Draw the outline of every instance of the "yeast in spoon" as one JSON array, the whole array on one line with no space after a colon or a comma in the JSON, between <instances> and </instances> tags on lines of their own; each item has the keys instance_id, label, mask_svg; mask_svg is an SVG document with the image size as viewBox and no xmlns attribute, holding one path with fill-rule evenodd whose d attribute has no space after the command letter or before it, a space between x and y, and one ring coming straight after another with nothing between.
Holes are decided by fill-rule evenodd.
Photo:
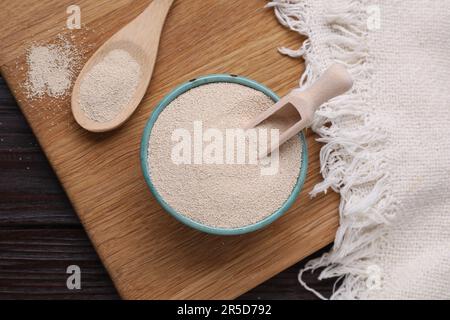
<instances>
[{"instance_id":1,"label":"yeast in spoon","mask_svg":"<svg viewBox=\"0 0 450 320\"><path fill-rule=\"evenodd\" d=\"M156 60L161 32L168 12L174 0L153 0L143 13L115 34L101 46L86 63L78 77L72 92L72 111L75 119L80 126L87 130L94 132L103 132L115 129L124 123L135 111L142 99L148 87Z\"/></svg>"}]
</instances>

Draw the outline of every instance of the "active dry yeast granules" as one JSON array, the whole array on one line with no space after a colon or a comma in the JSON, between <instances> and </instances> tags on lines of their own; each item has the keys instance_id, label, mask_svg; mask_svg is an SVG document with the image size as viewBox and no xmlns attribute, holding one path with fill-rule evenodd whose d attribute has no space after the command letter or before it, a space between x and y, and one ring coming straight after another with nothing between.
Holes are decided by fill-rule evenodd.
<instances>
[{"instance_id":1,"label":"active dry yeast granules","mask_svg":"<svg viewBox=\"0 0 450 320\"><path fill-rule=\"evenodd\" d=\"M113 120L123 109L135 94L141 75L141 66L126 50L120 49L115 49L110 52L97 64L92 67L86 74L80 85L80 94L79 103L86 116L92 120L103 123Z\"/></svg>"},{"instance_id":2,"label":"active dry yeast granules","mask_svg":"<svg viewBox=\"0 0 450 320\"><path fill-rule=\"evenodd\" d=\"M76 49L74 45L65 37L61 35L56 38L56 43L41 45L32 45L27 51L26 60L27 58L27 78L24 85L28 98L32 100L36 98L40 98L46 95L50 97L57 98L65 96L70 91L75 75L79 68L82 57L82 53Z\"/></svg>"},{"instance_id":3,"label":"active dry yeast granules","mask_svg":"<svg viewBox=\"0 0 450 320\"><path fill-rule=\"evenodd\" d=\"M205 85L189 90L170 103L159 116L152 130L148 150L149 173L154 186L166 203L179 213L193 220L208 226L224 228L236 228L250 225L262 220L280 208L292 193L300 172L302 147L300 139L292 139L283 145L280 150L278 172L273 175L261 175L262 164L182 164L173 162L174 134L177 129L183 129L194 134L194 123L201 123L204 131L212 129L222 132L229 128L240 128L252 118L272 105L273 101L261 92L242 85L229 83L215 83ZM192 140L192 145L199 142Z\"/></svg>"}]
</instances>

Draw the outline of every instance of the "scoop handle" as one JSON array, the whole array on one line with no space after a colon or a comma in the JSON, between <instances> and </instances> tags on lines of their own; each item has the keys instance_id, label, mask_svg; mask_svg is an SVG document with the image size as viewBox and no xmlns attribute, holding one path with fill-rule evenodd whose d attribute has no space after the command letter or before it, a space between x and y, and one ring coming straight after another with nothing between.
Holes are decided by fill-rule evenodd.
<instances>
[{"instance_id":1,"label":"scoop handle","mask_svg":"<svg viewBox=\"0 0 450 320\"><path fill-rule=\"evenodd\" d=\"M309 102L309 105L314 111L324 103L335 97L343 94L352 88L353 84L352 78L345 66L339 63L335 63L327 69L311 87L302 92L295 90L297 95Z\"/></svg>"}]
</instances>

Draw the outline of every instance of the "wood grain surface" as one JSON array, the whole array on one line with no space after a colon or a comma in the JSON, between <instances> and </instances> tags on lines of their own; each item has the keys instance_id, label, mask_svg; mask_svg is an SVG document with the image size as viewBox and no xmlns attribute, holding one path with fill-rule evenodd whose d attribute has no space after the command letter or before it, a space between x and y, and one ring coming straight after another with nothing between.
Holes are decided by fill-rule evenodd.
<instances>
[{"instance_id":1,"label":"wood grain surface","mask_svg":"<svg viewBox=\"0 0 450 320\"><path fill-rule=\"evenodd\" d=\"M234 73L252 78L270 87L282 95L295 86L303 68L299 61L280 56L276 51L278 45L297 46L301 39L280 27L270 11L263 9L264 1L219 0L215 1L194 0L176 1L167 21L153 79L142 104L136 113L124 127L112 133L95 135L85 132L75 124L70 113L69 97L56 101L46 98L29 102L20 86L25 79L24 54L31 41L50 41L64 29L65 10L70 1L27 1L8 3L0 20L9 22L2 25L0 31L1 53L1 71L38 139L122 297L132 299L169 298L235 298L332 241L338 221L337 210L338 196L333 193L310 199L307 194L320 179L318 155L320 147L312 133L308 134L310 161L309 174L303 191L289 213L266 229L249 235L227 238L207 235L191 230L175 221L162 210L151 196L140 173L138 150L143 127L156 103L177 84L203 74L216 73ZM87 0L80 2L86 27L74 36L78 45L93 44L86 57L111 34L139 13L149 1L99 1Z\"/></svg>"}]
</instances>

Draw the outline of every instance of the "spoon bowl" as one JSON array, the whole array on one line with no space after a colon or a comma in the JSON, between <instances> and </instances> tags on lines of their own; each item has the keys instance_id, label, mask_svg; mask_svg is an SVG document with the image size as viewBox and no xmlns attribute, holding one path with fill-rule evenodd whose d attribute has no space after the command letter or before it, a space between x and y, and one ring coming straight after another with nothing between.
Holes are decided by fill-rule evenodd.
<instances>
[{"instance_id":1,"label":"spoon bowl","mask_svg":"<svg viewBox=\"0 0 450 320\"><path fill-rule=\"evenodd\" d=\"M71 102L72 108L72 112L77 123L86 130L93 132L105 132L118 128L131 116L138 106L146 92L151 79L154 67L156 61L160 37L166 17L174 0L153 0L151 4L136 18L120 30L104 43L92 56L83 67L74 85ZM139 63L141 70L139 82L135 91L132 97L127 104L122 107L120 113L115 116L112 120L105 122L101 122L90 119L85 113L80 104L80 90L81 84L86 75L92 68L103 60L109 52L116 49L126 50L134 60Z\"/></svg>"}]
</instances>

